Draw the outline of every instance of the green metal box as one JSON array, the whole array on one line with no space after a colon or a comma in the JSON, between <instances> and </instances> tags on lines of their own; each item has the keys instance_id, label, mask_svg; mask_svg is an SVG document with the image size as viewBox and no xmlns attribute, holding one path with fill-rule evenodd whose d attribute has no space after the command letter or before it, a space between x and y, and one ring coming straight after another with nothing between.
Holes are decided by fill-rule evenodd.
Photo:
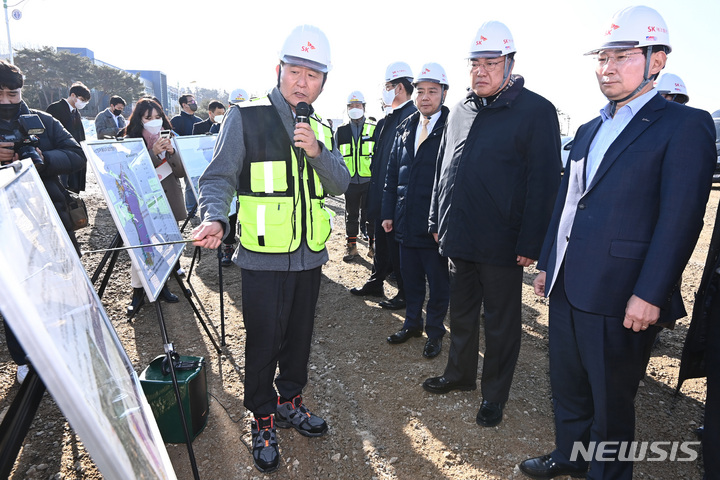
<instances>
[{"instance_id":1,"label":"green metal box","mask_svg":"<svg viewBox=\"0 0 720 480\"><path fill-rule=\"evenodd\" d=\"M162 363L166 356L162 355L154 359L139 377L144 392L156 420L164 442L169 443L186 443L186 438L183 430L171 374L164 375L162 371ZM198 362L197 367L192 369L175 369L188 431L192 442L200 434L206 425L209 411L209 404L204 357L180 356L180 362Z\"/></svg>"}]
</instances>

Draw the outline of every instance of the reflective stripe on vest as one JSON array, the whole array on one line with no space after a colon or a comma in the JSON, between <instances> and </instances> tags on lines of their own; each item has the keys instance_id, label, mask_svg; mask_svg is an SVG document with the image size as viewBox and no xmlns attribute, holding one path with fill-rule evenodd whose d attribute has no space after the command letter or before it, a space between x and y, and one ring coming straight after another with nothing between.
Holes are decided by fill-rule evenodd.
<instances>
[{"instance_id":1,"label":"reflective stripe on vest","mask_svg":"<svg viewBox=\"0 0 720 480\"><path fill-rule=\"evenodd\" d=\"M371 163L374 146L374 142L372 136L376 125L365 120L359 140L360 148L357 148L354 136L352 134L351 126L348 124L350 131L350 143L345 143L338 145L338 147L343 156L351 177L353 177L357 174L361 177L371 177Z\"/></svg>"},{"instance_id":2,"label":"reflective stripe on vest","mask_svg":"<svg viewBox=\"0 0 720 480\"><path fill-rule=\"evenodd\" d=\"M331 232L331 217L333 213L324 207L324 189L317 174L306 159L299 162L279 115L267 98L267 102L243 102L242 107L244 137L246 144L246 163L240 176L238 192L239 203L238 216L240 240L245 249L260 253L289 253L297 250L303 238L310 249L316 252L322 251ZM310 124L318 140L330 151L333 147L332 130L321 122L317 116L311 116Z\"/></svg>"}]
</instances>

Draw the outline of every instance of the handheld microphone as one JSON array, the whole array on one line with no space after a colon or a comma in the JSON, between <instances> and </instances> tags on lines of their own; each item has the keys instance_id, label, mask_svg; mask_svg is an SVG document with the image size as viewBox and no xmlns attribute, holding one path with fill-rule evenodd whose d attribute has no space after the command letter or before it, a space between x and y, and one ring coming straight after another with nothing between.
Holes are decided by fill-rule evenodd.
<instances>
[{"instance_id":1,"label":"handheld microphone","mask_svg":"<svg viewBox=\"0 0 720 480\"><path fill-rule=\"evenodd\" d=\"M309 123L310 107L306 102L299 102L295 108L296 116L296 123Z\"/></svg>"},{"instance_id":2,"label":"handheld microphone","mask_svg":"<svg viewBox=\"0 0 720 480\"><path fill-rule=\"evenodd\" d=\"M306 102L300 102L295 106L296 120L296 124L303 123L309 123L310 107ZM297 155L301 171L304 166L304 157L305 153L302 148L298 148L298 153Z\"/></svg>"}]
</instances>

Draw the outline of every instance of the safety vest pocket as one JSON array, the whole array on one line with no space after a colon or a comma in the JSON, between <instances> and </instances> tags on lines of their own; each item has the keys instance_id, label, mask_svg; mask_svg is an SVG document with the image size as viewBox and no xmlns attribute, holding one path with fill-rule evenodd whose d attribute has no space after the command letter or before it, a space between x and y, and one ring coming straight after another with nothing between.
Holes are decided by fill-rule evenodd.
<instances>
[{"instance_id":1,"label":"safety vest pocket","mask_svg":"<svg viewBox=\"0 0 720 480\"><path fill-rule=\"evenodd\" d=\"M238 214L238 220L242 227L240 234L240 240L244 248L252 251L266 253L282 253L292 251L297 248L296 244L300 240L293 230L295 223L292 218L293 202L293 197L277 197L272 199L248 196L241 196Z\"/></svg>"},{"instance_id":2,"label":"safety vest pocket","mask_svg":"<svg viewBox=\"0 0 720 480\"><path fill-rule=\"evenodd\" d=\"M312 200L312 224L308 241L309 248L313 251L322 251L325 247L325 243L328 239L332 230L332 217L334 216L334 212L324 207L322 201L318 200Z\"/></svg>"},{"instance_id":3,"label":"safety vest pocket","mask_svg":"<svg viewBox=\"0 0 720 480\"><path fill-rule=\"evenodd\" d=\"M250 165L250 187L252 192L257 193L264 193L268 194L287 191L288 187L286 166L286 162L282 160L275 161L252 162Z\"/></svg>"}]
</instances>

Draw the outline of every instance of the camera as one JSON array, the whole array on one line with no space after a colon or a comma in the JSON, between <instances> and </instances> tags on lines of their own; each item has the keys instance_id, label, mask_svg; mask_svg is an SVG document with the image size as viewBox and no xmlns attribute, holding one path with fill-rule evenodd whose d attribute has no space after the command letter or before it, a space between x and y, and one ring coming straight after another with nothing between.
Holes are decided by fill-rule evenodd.
<instances>
[{"instance_id":1,"label":"camera","mask_svg":"<svg viewBox=\"0 0 720 480\"><path fill-rule=\"evenodd\" d=\"M26 114L18 116L19 128L8 134L0 134L0 142L10 142L14 143L13 149L18 155L20 159L30 158L39 170L44 164L36 149L39 145L39 140L36 136L45 133L45 128L43 122L37 114Z\"/></svg>"}]
</instances>

